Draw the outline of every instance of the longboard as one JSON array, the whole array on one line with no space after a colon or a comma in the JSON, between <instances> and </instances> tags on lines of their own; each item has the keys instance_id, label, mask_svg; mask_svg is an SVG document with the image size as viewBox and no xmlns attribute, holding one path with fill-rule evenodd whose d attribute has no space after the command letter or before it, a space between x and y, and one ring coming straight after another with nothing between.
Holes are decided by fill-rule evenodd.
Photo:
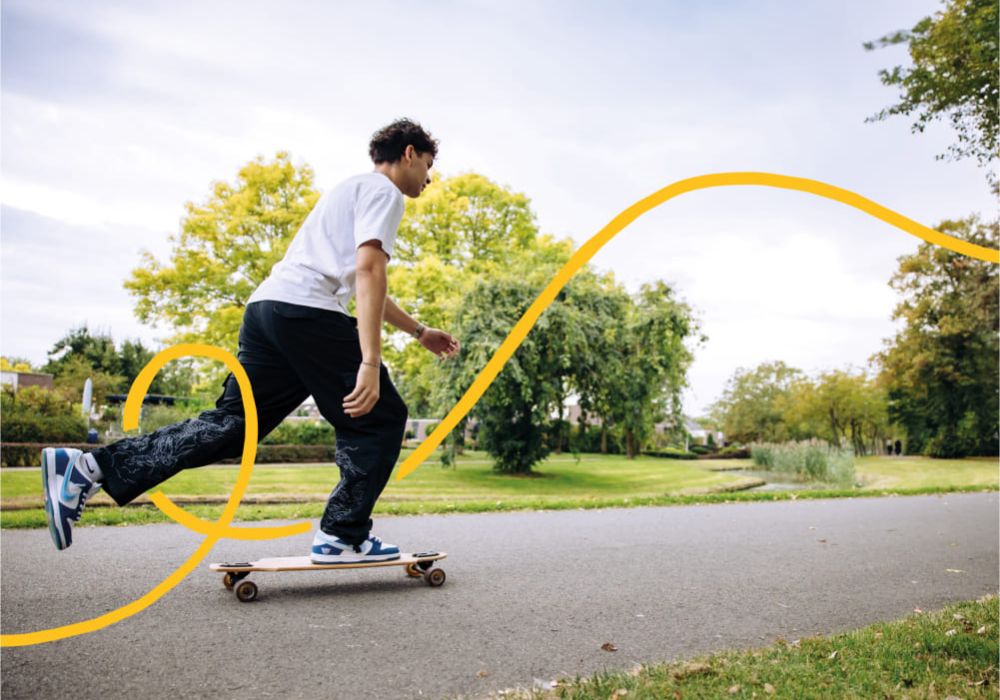
<instances>
[{"instance_id":1,"label":"longboard","mask_svg":"<svg viewBox=\"0 0 1000 700\"><path fill-rule=\"evenodd\" d=\"M232 590L240 602L251 602L257 598L258 588L254 582L245 579L253 572L308 571L371 568L394 566L403 566L407 576L414 578L423 577L429 586L436 587L440 586L445 582L446 576L444 570L439 567L434 568L434 562L446 558L447 552L420 552L418 553L401 553L399 558L385 561L349 562L334 564L314 564L308 556L294 556L266 558L249 562L223 563L213 563L208 566L210 570L224 573L223 584L227 590Z\"/></svg>"}]
</instances>

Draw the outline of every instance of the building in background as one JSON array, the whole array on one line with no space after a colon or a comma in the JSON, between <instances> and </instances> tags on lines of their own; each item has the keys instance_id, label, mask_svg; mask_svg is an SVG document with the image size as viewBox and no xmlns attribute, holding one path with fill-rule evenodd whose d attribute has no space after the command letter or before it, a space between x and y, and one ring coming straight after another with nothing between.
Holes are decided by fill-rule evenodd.
<instances>
[{"instance_id":1,"label":"building in background","mask_svg":"<svg viewBox=\"0 0 1000 700\"><path fill-rule=\"evenodd\" d=\"M41 373L11 371L5 370L0 373L0 384L11 385L15 392L21 387L30 386L38 386L44 389L52 390L54 387L53 375Z\"/></svg>"}]
</instances>

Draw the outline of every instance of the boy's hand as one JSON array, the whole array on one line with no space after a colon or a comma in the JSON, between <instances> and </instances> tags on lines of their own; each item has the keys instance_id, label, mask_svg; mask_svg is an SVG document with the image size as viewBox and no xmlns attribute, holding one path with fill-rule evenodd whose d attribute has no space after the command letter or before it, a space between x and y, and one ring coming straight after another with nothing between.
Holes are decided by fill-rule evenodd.
<instances>
[{"instance_id":1,"label":"boy's hand","mask_svg":"<svg viewBox=\"0 0 1000 700\"><path fill-rule=\"evenodd\" d=\"M442 359L446 357L450 358L455 356L459 351L461 346L459 341L449 334L441 330L430 328L426 328L420 336L419 341L424 347Z\"/></svg>"},{"instance_id":2,"label":"boy's hand","mask_svg":"<svg viewBox=\"0 0 1000 700\"><path fill-rule=\"evenodd\" d=\"M343 405L344 412L350 417L356 418L364 415L371 411L379 399L380 385L380 371L379 367L366 364L362 364L358 372L356 385L353 391L344 398Z\"/></svg>"}]
</instances>

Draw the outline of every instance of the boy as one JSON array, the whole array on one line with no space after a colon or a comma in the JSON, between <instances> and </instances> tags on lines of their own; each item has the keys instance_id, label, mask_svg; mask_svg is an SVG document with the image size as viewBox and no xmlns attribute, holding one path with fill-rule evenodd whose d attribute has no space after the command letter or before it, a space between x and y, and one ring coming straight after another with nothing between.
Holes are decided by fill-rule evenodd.
<instances>
[{"instance_id":1,"label":"boy","mask_svg":"<svg viewBox=\"0 0 1000 700\"><path fill-rule=\"evenodd\" d=\"M389 477L401 448L408 411L380 361L382 320L413 335L427 349L442 357L454 357L461 345L444 331L423 327L387 297L386 268L404 210L404 195L416 199L427 185L439 143L417 123L401 119L374 134L369 147L375 171L350 178L322 196L297 233L284 256L248 300L239 334L238 358L252 385L262 439L311 394L323 416L335 426L340 481L330 496L311 548L311 561L323 564L398 559L400 549L372 535L370 514ZM121 506L182 470L241 455L245 422L238 384L230 373L214 409L146 435L121 440L87 454L69 448L46 448L42 454L43 485L50 532L58 550L72 543L72 525L78 521L87 499L102 488ZM350 318L345 307L355 295L357 318Z\"/></svg>"}]
</instances>

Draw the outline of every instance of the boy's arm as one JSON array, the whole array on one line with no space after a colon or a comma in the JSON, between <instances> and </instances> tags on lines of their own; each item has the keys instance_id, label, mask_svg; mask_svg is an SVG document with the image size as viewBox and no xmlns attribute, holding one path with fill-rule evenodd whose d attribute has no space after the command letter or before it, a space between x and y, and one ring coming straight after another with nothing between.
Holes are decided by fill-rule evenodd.
<instances>
[{"instance_id":1,"label":"boy's arm","mask_svg":"<svg viewBox=\"0 0 1000 700\"><path fill-rule=\"evenodd\" d=\"M400 330L412 336L415 334L420 324L402 309L390 298L386 297L385 305L384 320Z\"/></svg>"},{"instance_id":2,"label":"boy's arm","mask_svg":"<svg viewBox=\"0 0 1000 700\"><path fill-rule=\"evenodd\" d=\"M381 326L387 298L387 259L378 242L374 241L370 244L364 244L358 248L356 274L356 311L358 319L358 330L363 362L372 362L377 366L381 358Z\"/></svg>"},{"instance_id":3,"label":"boy's arm","mask_svg":"<svg viewBox=\"0 0 1000 700\"><path fill-rule=\"evenodd\" d=\"M381 354L381 327L386 305L387 281L386 269L387 259L377 240L360 246L357 251L356 286L356 308L359 338L362 355L362 363L359 369L355 388L343 401L344 410L350 417L358 417L367 413L374 407L379 397L379 377Z\"/></svg>"}]
</instances>

